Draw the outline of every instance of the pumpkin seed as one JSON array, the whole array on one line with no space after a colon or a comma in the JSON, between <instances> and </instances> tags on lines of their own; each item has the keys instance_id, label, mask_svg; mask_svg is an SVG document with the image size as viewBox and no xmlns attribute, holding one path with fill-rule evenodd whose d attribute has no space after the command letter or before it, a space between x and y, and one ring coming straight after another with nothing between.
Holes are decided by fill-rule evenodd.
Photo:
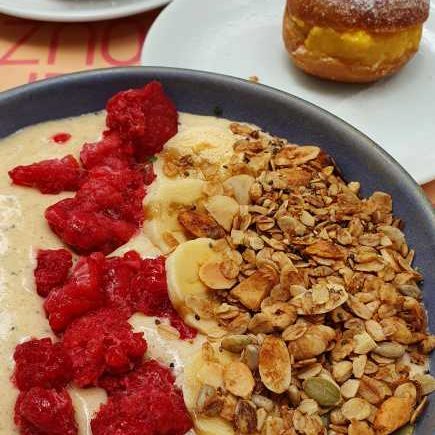
<instances>
[{"instance_id":1,"label":"pumpkin seed","mask_svg":"<svg viewBox=\"0 0 435 435\"><path fill-rule=\"evenodd\" d=\"M341 396L339 388L332 382L327 379L318 377L313 377L306 380L303 385L304 392L311 398L317 401L318 404L323 407L329 407L334 406L341 400Z\"/></svg>"},{"instance_id":2,"label":"pumpkin seed","mask_svg":"<svg viewBox=\"0 0 435 435\"><path fill-rule=\"evenodd\" d=\"M274 402L268 398L264 396L256 394L252 395L252 401L256 406L260 408L264 408L266 411L270 412L273 410L274 406Z\"/></svg>"},{"instance_id":3,"label":"pumpkin seed","mask_svg":"<svg viewBox=\"0 0 435 435\"><path fill-rule=\"evenodd\" d=\"M258 346L252 344L248 344L243 352L242 361L245 362L248 367L253 371L257 369L258 368L258 364L259 350Z\"/></svg>"},{"instance_id":4,"label":"pumpkin seed","mask_svg":"<svg viewBox=\"0 0 435 435\"><path fill-rule=\"evenodd\" d=\"M393 433L392 435L413 435L414 433L414 425L409 424L405 426L404 426Z\"/></svg>"},{"instance_id":5,"label":"pumpkin seed","mask_svg":"<svg viewBox=\"0 0 435 435\"><path fill-rule=\"evenodd\" d=\"M223 338L221 342L221 347L226 350L235 353L239 353L243 351L246 347L248 345L253 343L253 338L246 335L228 335Z\"/></svg>"}]
</instances>

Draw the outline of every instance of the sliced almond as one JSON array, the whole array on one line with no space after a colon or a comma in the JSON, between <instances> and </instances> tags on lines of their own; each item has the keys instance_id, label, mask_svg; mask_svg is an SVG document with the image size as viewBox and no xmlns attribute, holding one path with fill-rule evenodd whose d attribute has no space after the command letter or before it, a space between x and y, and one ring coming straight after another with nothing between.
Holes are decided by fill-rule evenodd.
<instances>
[{"instance_id":1,"label":"sliced almond","mask_svg":"<svg viewBox=\"0 0 435 435\"><path fill-rule=\"evenodd\" d=\"M374 429L376 430L376 434L383 435L387 435L393 432L410 421L412 414L412 403L408 398L391 397L384 401L376 413L374 421Z\"/></svg>"},{"instance_id":2,"label":"sliced almond","mask_svg":"<svg viewBox=\"0 0 435 435\"><path fill-rule=\"evenodd\" d=\"M349 399L355 397L359 388L360 382L359 380L353 379L349 379L341 385L341 388L340 388L342 396L346 399Z\"/></svg>"},{"instance_id":3,"label":"sliced almond","mask_svg":"<svg viewBox=\"0 0 435 435\"><path fill-rule=\"evenodd\" d=\"M394 396L396 397L409 398L412 402L414 406L417 400L417 389L415 385L411 382L406 382L398 386L394 392Z\"/></svg>"},{"instance_id":4,"label":"sliced almond","mask_svg":"<svg viewBox=\"0 0 435 435\"><path fill-rule=\"evenodd\" d=\"M222 387L224 384L223 373L224 369L222 365L216 362L211 361L207 361L200 367L196 374L197 378L202 384L206 384L216 388Z\"/></svg>"},{"instance_id":5,"label":"sliced almond","mask_svg":"<svg viewBox=\"0 0 435 435\"><path fill-rule=\"evenodd\" d=\"M246 205L250 204L250 190L255 181L255 178L249 175L245 174L239 174L241 175L236 175L229 178L223 183L224 186L232 189L234 196L235 200L241 205Z\"/></svg>"},{"instance_id":6,"label":"sliced almond","mask_svg":"<svg viewBox=\"0 0 435 435\"><path fill-rule=\"evenodd\" d=\"M217 195L209 198L204 204L205 208L216 221L220 225L228 232L230 232L232 227L234 217L238 214L239 210L239 205L236 200L228 196L221 195Z\"/></svg>"},{"instance_id":7,"label":"sliced almond","mask_svg":"<svg viewBox=\"0 0 435 435\"><path fill-rule=\"evenodd\" d=\"M226 389L236 396L244 398L248 398L251 394L253 390L255 385L255 381L251 372L248 366L241 362L236 361L229 364L225 366L223 373L224 385Z\"/></svg>"},{"instance_id":8,"label":"sliced almond","mask_svg":"<svg viewBox=\"0 0 435 435\"><path fill-rule=\"evenodd\" d=\"M320 148L316 146L298 146L294 147L288 147L284 148L276 155L274 160L276 165L281 166L289 166L293 165L295 166L300 165L316 158L317 158L320 152Z\"/></svg>"},{"instance_id":9,"label":"sliced almond","mask_svg":"<svg viewBox=\"0 0 435 435\"><path fill-rule=\"evenodd\" d=\"M354 337L354 352L358 354L366 354L377 348L377 344L376 343L368 333L364 332L360 334L356 334Z\"/></svg>"},{"instance_id":10,"label":"sliced almond","mask_svg":"<svg viewBox=\"0 0 435 435\"><path fill-rule=\"evenodd\" d=\"M290 303L296 307L297 313L301 315L324 314L331 311L345 303L348 298L348 294L342 285L335 284L328 284L324 285L316 285L312 288L294 297L290 302Z\"/></svg>"},{"instance_id":11,"label":"sliced almond","mask_svg":"<svg viewBox=\"0 0 435 435\"><path fill-rule=\"evenodd\" d=\"M248 308L255 311L259 309L262 301L267 297L271 290L278 282L278 277L275 271L270 268L261 268L254 273L231 290L231 295L239 300L244 305Z\"/></svg>"},{"instance_id":12,"label":"sliced almond","mask_svg":"<svg viewBox=\"0 0 435 435\"><path fill-rule=\"evenodd\" d=\"M370 319L365 322L365 326L367 331L372 337L375 341L382 341L386 338L382 327L380 323L374 320Z\"/></svg>"},{"instance_id":13,"label":"sliced almond","mask_svg":"<svg viewBox=\"0 0 435 435\"><path fill-rule=\"evenodd\" d=\"M370 405L366 400L359 398L352 398L343 404L342 408L342 412L345 417L349 420L357 420L359 421L367 419L371 413L371 409Z\"/></svg>"},{"instance_id":14,"label":"sliced almond","mask_svg":"<svg viewBox=\"0 0 435 435\"><path fill-rule=\"evenodd\" d=\"M314 243L305 249L305 253L309 255L325 258L338 259L336 260L344 259L346 255L346 251L340 246L328 241L324 240L319 240Z\"/></svg>"},{"instance_id":15,"label":"sliced almond","mask_svg":"<svg viewBox=\"0 0 435 435\"><path fill-rule=\"evenodd\" d=\"M361 421L355 420L354 419L348 428L348 435L374 435L374 431L372 429L365 421Z\"/></svg>"},{"instance_id":16,"label":"sliced almond","mask_svg":"<svg viewBox=\"0 0 435 435\"><path fill-rule=\"evenodd\" d=\"M308 328L308 324L304 323L296 323L298 324L291 325L286 328L283 332L282 334L282 338L286 341L292 341L296 340L301 337L307 332Z\"/></svg>"},{"instance_id":17,"label":"sliced almond","mask_svg":"<svg viewBox=\"0 0 435 435\"><path fill-rule=\"evenodd\" d=\"M367 363L367 355L358 355L360 356L354 358L353 361L353 375L354 377L359 379L360 378L364 375L364 371Z\"/></svg>"},{"instance_id":18,"label":"sliced almond","mask_svg":"<svg viewBox=\"0 0 435 435\"><path fill-rule=\"evenodd\" d=\"M291 363L290 356L284 341L273 336L266 337L261 346L259 356L259 371L262 382L270 391L280 394L287 390L290 384L291 378Z\"/></svg>"},{"instance_id":19,"label":"sliced almond","mask_svg":"<svg viewBox=\"0 0 435 435\"><path fill-rule=\"evenodd\" d=\"M208 287L212 289L229 289L233 287L238 281L234 279L229 279L225 277L221 271L221 263L215 262L210 262L202 265L199 270L199 277L202 282Z\"/></svg>"},{"instance_id":20,"label":"sliced almond","mask_svg":"<svg viewBox=\"0 0 435 435\"><path fill-rule=\"evenodd\" d=\"M373 405L377 405L384 400L385 397L392 394L391 390L385 382L364 375L360 381L360 386L358 390L358 395L366 400Z\"/></svg>"}]
</instances>

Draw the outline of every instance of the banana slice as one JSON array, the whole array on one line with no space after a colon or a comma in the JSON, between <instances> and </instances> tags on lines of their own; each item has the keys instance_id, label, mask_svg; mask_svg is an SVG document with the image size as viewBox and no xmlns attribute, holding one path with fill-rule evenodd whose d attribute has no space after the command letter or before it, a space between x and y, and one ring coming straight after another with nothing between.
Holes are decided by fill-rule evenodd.
<instances>
[{"instance_id":1,"label":"banana slice","mask_svg":"<svg viewBox=\"0 0 435 435\"><path fill-rule=\"evenodd\" d=\"M164 180L164 182L156 183L151 189L145 201L145 205L147 209L151 219L145 222L144 229L145 233L154 245L158 247L163 253L169 253L178 244L187 240L182 228L177 219L178 212L180 207L191 205L201 198L204 181L198 179L189 178L180 180Z\"/></svg>"},{"instance_id":2,"label":"banana slice","mask_svg":"<svg viewBox=\"0 0 435 435\"><path fill-rule=\"evenodd\" d=\"M223 255L211 248L215 241L208 238L199 238L182 243L171 253L166 262L166 266L168 289L169 297L173 305L187 324L198 329L201 332L211 337L222 337L226 332L223 328L219 326L213 315L213 311L217 303L213 300L211 290L202 282L199 276L199 270L205 263L219 262L223 261Z\"/></svg>"},{"instance_id":3,"label":"banana slice","mask_svg":"<svg viewBox=\"0 0 435 435\"><path fill-rule=\"evenodd\" d=\"M211 162L221 162L230 158L233 153L233 143L240 137L231 131L230 126L232 122L226 119L205 117L198 116L192 117L188 114L180 114L180 119L181 125L178 134L166 143L165 149L175 148L181 152L191 152L199 154Z\"/></svg>"},{"instance_id":4,"label":"banana slice","mask_svg":"<svg viewBox=\"0 0 435 435\"><path fill-rule=\"evenodd\" d=\"M199 351L189 362L185 367L184 371L183 386L183 394L185 403L192 416L194 422L195 432L199 435L234 435L235 431L230 423L221 417L206 417L198 415L195 411L199 394L201 389L204 384L210 385L216 388L223 385L222 375L225 365L237 359L236 355L225 351L218 351L215 345L214 359L210 360L206 357L203 350Z\"/></svg>"}]
</instances>

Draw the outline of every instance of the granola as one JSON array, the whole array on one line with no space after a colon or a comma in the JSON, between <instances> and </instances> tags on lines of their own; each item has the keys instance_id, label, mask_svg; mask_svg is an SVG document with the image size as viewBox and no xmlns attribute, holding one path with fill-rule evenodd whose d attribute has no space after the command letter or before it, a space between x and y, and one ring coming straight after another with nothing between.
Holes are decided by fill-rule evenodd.
<instances>
[{"instance_id":1,"label":"granola","mask_svg":"<svg viewBox=\"0 0 435 435\"><path fill-rule=\"evenodd\" d=\"M205 181L203 198L179 211L178 221L184 228L188 237L212 237L212 249L222 254L222 261L204 264L199 271L199 278L207 287L214 305L213 318L227 334L218 341L220 352L230 352L232 360L222 366L223 383L213 386L205 379L193 414L223 418L237 433L256 434L373 434L386 435L409 423L413 424L425 408L428 394L435 390L435 380L427 371L427 355L435 348L435 338L428 333L426 313L422 304L421 275L413 266L414 250L408 246L403 230L403 222L392 213L393 200L387 193L375 192L368 198L361 197L359 182L345 182L333 160L317 146L298 146L271 136L248 125L233 123L229 128L238 138L235 142L233 156L225 167L215 168L194 156L171 156L166 165L168 177L188 169L201 174Z\"/></svg>"}]
</instances>

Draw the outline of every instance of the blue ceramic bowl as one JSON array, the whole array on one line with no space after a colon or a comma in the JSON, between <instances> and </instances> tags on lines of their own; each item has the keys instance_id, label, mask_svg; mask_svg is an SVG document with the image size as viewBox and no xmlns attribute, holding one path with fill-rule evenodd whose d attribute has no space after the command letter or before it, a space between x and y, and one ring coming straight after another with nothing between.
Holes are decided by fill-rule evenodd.
<instances>
[{"instance_id":1,"label":"blue ceramic bowl","mask_svg":"<svg viewBox=\"0 0 435 435\"><path fill-rule=\"evenodd\" d=\"M44 121L79 115L103 109L108 98L118 91L133 87L139 87L149 80L160 80L180 111L213 116L217 107L221 110L224 117L253 123L276 135L284 137L294 143L319 145L333 156L347 180L361 181L363 195L369 195L375 191L380 190L390 193L393 197L395 214L403 219L406 225L405 232L410 246L416 249L415 263L424 275L424 299L429 315L431 331L435 331L435 298L431 296L431 291L435 291L435 218L433 210L419 187L400 165L366 136L335 116L298 98L268 87L221 75L187 70L163 68L132 67L119 69L107 69L64 76L24 86L0 94L0 139L28 125ZM417 434L428 435L435 433L435 401L433 398L418 426ZM398 124L397 128L407 128Z\"/></svg>"}]
</instances>

